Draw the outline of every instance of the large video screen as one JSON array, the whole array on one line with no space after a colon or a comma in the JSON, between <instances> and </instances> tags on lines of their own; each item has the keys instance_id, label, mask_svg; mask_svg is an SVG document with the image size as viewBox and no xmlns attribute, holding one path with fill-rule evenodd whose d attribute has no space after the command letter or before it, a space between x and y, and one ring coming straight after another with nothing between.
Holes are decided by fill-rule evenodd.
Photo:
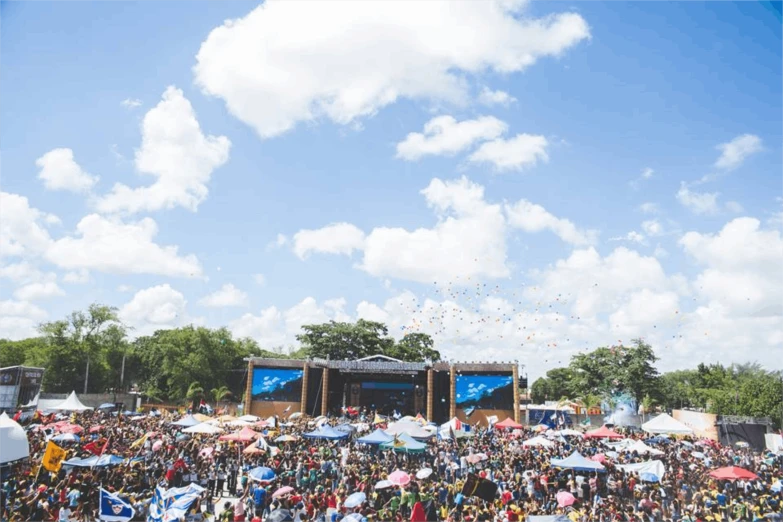
<instances>
[{"instance_id":1,"label":"large video screen","mask_svg":"<svg viewBox=\"0 0 783 522\"><path fill-rule=\"evenodd\" d=\"M258 368L254 368L253 372L252 389L252 400L257 401L268 401L299 402L301 398L303 373L303 369Z\"/></svg>"},{"instance_id":2,"label":"large video screen","mask_svg":"<svg viewBox=\"0 0 783 522\"><path fill-rule=\"evenodd\" d=\"M493 375L481 374L461 374L456 377L456 406L465 409L469 408L484 409L513 409L514 400L513 389L513 376L509 374L497 374Z\"/></svg>"}]
</instances>

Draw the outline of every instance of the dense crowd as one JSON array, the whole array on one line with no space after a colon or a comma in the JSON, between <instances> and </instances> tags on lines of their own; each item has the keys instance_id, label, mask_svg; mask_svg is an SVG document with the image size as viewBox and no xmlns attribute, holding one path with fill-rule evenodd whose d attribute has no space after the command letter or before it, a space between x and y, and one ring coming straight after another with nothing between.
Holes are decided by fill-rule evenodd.
<instances>
[{"instance_id":1,"label":"dense crowd","mask_svg":"<svg viewBox=\"0 0 783 522\"><path fill-rule=\"evenodd\" d=\"M191 507L189 520L216 518L229 521L365 521L522 521L537 515L562 515L573 521L623 521L676 522L781 520L783 501L779 480L783 479L783 457L745 447L729 447L688 438L666 439L660 436L648 444L664 453L656 457L630 452L609 452L605 441L574 436L551 436L552 447L525 446L521 443L539 434L531 430L475 429L472 436L449 441L433 436L422 454L409 454L348 441L302 439L302 433L313 429L312 420L278 421L274 429L257 427L265 442L219 442L218 434L185 436L169 414L139 418L96 412L76 413L70 420L84 429L80 442L58 443L68 451L68 458L92 456L82 448L93 439L104 452L125 459L122 463L109 466L63 467L53 474L39 466L52 431L41 425L27 426L32 458L16 465L4 475L2 519L14 521L97 521L100 487L127 497L137 511L134 520L146 520L155 486L176 487L197 482L205 491ZM550 459L566 457L574 452L603 461L605 472L584 472L552 467ZM498 485L497 494L490 500L461 494L469 472ZM651 460L661 460L667 473L658 479L621 471L616 465ZM708 471L724 466L739 466L756 474L759 480L715 480ZM260 465L273 469L276 478L270 482L254 481L249 472ZM391 486L384 480L397 469L410 473L410 483ZM374 412L365 412L357 421L361 428L373 429ZM356 506L346 507L346 498L361 491L367 498ZM295 441L274 443L279 434L293 434ZM564 491L574 496L567 506L557 500ZM646 433L625 433L630 438L650 439ZM433 471L424 479L415 478L424 467ZM257 446L251 455L245 450L250 444ZM224 426L226 433L237 430Z\"/></svg>"}]
</instances>

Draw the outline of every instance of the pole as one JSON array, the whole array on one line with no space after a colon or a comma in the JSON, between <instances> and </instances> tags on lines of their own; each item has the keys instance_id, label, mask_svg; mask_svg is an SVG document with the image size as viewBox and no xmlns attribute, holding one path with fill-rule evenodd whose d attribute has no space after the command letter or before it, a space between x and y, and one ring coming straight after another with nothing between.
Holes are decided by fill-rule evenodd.
<instances>
[{"instance_id":1,"label":"pole","mask_svg":"<svg viewBox=\"0 0 783 522\"><path fill-rule=\"evenodd\" d=\"M90 364L90 361L89 354L87 360L85 379L84 384L84 389L83 393L87 395Z\"/></svg>"},{"instance_id":2,"label":"pole","mask_svg":"<svg viewBox=\"0 0 783 522\"><path fill-rule=\"evenodd\" d=\"M123 383L124 385L124 375L126 358L126 354L124 351L121 366L120 385L120 389L124 391Z\"/></svg>"}]
</instances>

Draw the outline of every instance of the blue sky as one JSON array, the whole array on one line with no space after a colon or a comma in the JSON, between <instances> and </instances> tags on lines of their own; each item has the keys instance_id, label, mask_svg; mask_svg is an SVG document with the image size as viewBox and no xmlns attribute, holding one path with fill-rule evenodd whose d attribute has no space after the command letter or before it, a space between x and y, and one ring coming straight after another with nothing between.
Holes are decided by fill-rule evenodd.
<instances>
[{"instance_id":1,"label":"blue sky","mask_svg":"<svg viewBox=\"0 0 783 522\"><path fill-rule=\"evenodd\" d=\"M237 335L254 337L265 347L293 345L301 324L363 317L385 321L394 336L417 330L432 333L444 355L457 360L520 360L534 377L587 348L643 337L655 345L665 370L706 361L744 361L752 345L754 359L776 368L783 343L781 208L781 29L779 3L522 3L510 12L482 3L409 5L266 3L1 3L2 9L2 104L0 108L3 200L0 233L0 335L16 339L34 334L35 325L96 302L115 305L137 335L190 323L230 327Z\"/></svg>"}]
</instances>

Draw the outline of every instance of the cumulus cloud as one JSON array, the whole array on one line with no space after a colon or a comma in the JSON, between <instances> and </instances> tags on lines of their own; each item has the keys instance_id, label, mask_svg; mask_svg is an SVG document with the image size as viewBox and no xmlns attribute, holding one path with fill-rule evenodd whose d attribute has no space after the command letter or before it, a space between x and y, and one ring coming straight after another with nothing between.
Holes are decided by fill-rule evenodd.
<instances>
[{"instance_id":1,"label":"cumulus cloud","mask_svg":"<svg viewBox=\"0 0 783 522\"><path fill-rule=\"evenodd\" d=\"M248 306L249 300L247 293L237 288L232 284L224 284L221 288L199 300L199 304L203 306L216 308L229 307L237 307Z\"/></svg>"},{"instance_id":2,"label":"cumulus cloud","mask_svg":"<svg viewBox=\"0 0 783 522\"><path fill-rule=\"evenodd\" d=\"M505 209L510 226L532 233L548 230L552 232L565 242L575 245L593 244L597 238L597 230L581 230L573 223L567 219L554 216L543 207L523 199L514 204L506 204Z\"/></svg>"},{"instance_id":3,"label":"cumulus cloud","mask_svg":"<svg viewBox=\"0 0 783 522\"><path fill-rule=\"evenodd\" d=\"M118 313L120 319L126 324L134 328L134 334L139 336L150 335L159 329L176 327L188 323L186 309L187 302L182 293L174 289L168 284L162 284L138 291L134 295L131 300L121 307Z\"/></svg>"},{"instance_id":4,"label":"cumulus cloud","mask_svg":"<svg viewBox=\"0 0 783 522\"><path fill-rule=\"evenodd\" d=\"M686 183L682 182L679 190L676 195L677 200L684 206L690 210L695 214L702 215L716 214L719 209L718 201L719 193L715 192L710 193L706 192L700 192L692 191Z\"/></svg>"},{"instance_id":5,"label":"cumulus cloud","mask_svg":"<svg viewBox=\"0 0 783 522\"><path fill-rule=\"evenodd\" d=\"M83 284L89 282L90 278L90 275L88 270L82 268L82 269L67 272L63 277L63 281L67 283L76 284Z\"/></svg>"},{"instance_id":6,"label":"cumulus cloud","mask_svg":"<svg viewBox=\"0 0 783 522\"><path fill-rule=\"evenodd\" d=\"M97 200L97 209L103 213L133 213L181 207L195 212L208 195L207 185L213 171L228 160L231 143L226 136L204 136L192 106L180 90L172 86L164 92L161 102L144 116L142 127L142 143L135 156L135 165L139 172L153 176L157 180L151 185L133 188L121 183L116 183L110 192Z\"/></svg>"},{"instance_id":7,"label":"cumulus cloud","mask_svg":"<svg viewBox=\"0 0 783 522\"><path fill-rule=\"evenodd\" d=\"M52 190L62 190L74 192L87 192L97 183L98 178L87 173L75 162L72 149L66 148L57 148L48 152L36 160L36 164L40 169L38 176L44 183L45 188Z\"/></svg>"},{"instance_id":8,"label":"cumulus cloud","mask_svg":"<svg viewBox=\"0 0 783 522\"><path fill-rule=\"evenodd\" d=\"M316 230L301 230L293 236L293 252L301 259L305 259L311 252L321 253L351 255L356 250L363 250L365 238L364 232L354 225L347 223L335 223Z\"/></svg>"},{"instance_id":9,"label":"cumulus cloud","mask_svg":"<svg viewBox=\"0 0 783 522\"><path fill-rule=\"evenodd\" d=\"M232 114L254 128L261 137L267 138L287 132L298 123L326 118L340 124L350 124L402 98L462 102L469 96L464 76L492 71L510 73L524 70L543 57L558 55L591 36L587 22L577 13L561 13L541 18L525 16L522 0L457 3L436 1L414 4L384 1L368 3L345 1L328 2L308 1L294 5L278 0L263 3L244 17L227 21L213 30L202 44L196 57L195 80L205 94L221 98Z\"/></svg>"},{"instance_id":10,"label":"cumulus cloud","mask_svg":"<svg viewBox=\"0 0 783 522\"><path fill-rule=\"evenodd\" d=\"M28 302L12 300L0 301L0 329L4 338L15 340L37 336L37 328L38 324L46 319L48 314L41 308Z\"/></svg>"},{"instance_id":11,"label":"cumulus cloud","mask_svg":"<svg viewBox=\"0 0 783 522\"><path fill-rule=\"evenodd\" d=\"M543 135L517 134L516 136L508 139L501 138L484 142L468 158L471 163L488 163L493 165L497 171L521 170L527 167L535 166L539 161L548 162L548 155L546 151L549 142Z\"/></svg>"},{"instance_id":12,"label":"cumulus cloud","mask_svg":"<svg viewBox=\"0 0 783 522\"><path fill-rule=\"evenodd\" d=\"M646 245L647 243L646 239L644 235L636 231L629 231L626 235L622 236L618 236L610 238L609 241L621 241L640 244L641 245Z\"/></svg>"},{"instance_id":13,"label":"cumulus cloud","mask_svg":"<svg viewBox=\"0 0 783 522\"><path fill-rule=\"evenodd\" d=\"M721 154L715 163L715 167L724 170L733 170L741 166L748 157L761 151L762 149L762 141L758 136L751 134L744 134L734 138L730 141L719 145L717 147Z\"/></svg>"},{"instance_id":14,"label":"cumulus cloud","mask_svg":"<svg viewBox=\"0 0 783 522\"><path fill-rule=\"evenodd\" d=\"M52 241L46 226L59 222L59 218L51 214L48 214L30 206L29 201L26 197L10 193L0 192L0 256L4 257L41 255L50 245Z\"/></svg>"},{"instance_id":15,"label":"cumulus cloud","mask_svg":"<svg viewBox=\"0 0 783 522\"><path fill-rule=\"evenodd\" d=\"M663 235L664 229L660 222L655 219L643 221L641 225L644 232L649 236L653 237Z\"/></svg>"},{"instance_id":16,"label":"cumulus cloud","mask_svg":"<svg viewBox=\"0 0 783 522\"><path fill-rule=\"evenodd\" d=\"M658 204L651 202L645 202L639 206L639 210L643 213L648 214L657 214L660 210Z\"/></svg>"},{"instance_id":17,"label":"cumulus cloud","mask_svg":"<svg viewBox=\"0 0 783 522\"><path fill-rule=\"evenodd\" d=\"M49 281L45 282L37 282L27 284L16 289L13 294L15 298L21 301L31 301L42 300L65 295L65 292L54 281Z\"/></svg>"},{"instance_id":18,"label":"cumulus cloud","mask_svg":"<svg viewBox=\"0 0 783 522\"><path fill-rule=\"evenodd\" d=\"M412 132L401 142L397 144L397 157L412 161L417 160L426 155L450 155L466 150L478 142L497 138L506 132L508 126L503 122L492 116L484 116L471 120L457 121L454 117L446 115L433 118L425 124L423 133Z\"/></svg>"},{"instance_id":19,"label":"cumulus cloud","mask_svg":"<svg viewBox=\"0 0 783 522\"><path fill-rule=\"evenodd\" d=\"M488 106L499 105L505 107L517 101L513 96L506 92L501 90L493 90L486 86L483 86L478 99L480 103Z\"/></svg>"},{"instance_id":20,"label":"cumulus cloud","mask_svg":"<svg viewBox=\"0 0 783 522\"><path fill-rule=\"evenodd\" d=\"M96 214L90 214L82 219L77 225L74 236L66 236L51 243L46 251L46 258L52 263L62 268L73 270L85 269L118 274L152 274L176 277L202 277L202 266L194 255L180 256L176 246L161 246L153 241L158 230L156 222L150 218L145 218L139 221L126 223L119 220L108 219Z\"/></svg>"}]
</instances>

